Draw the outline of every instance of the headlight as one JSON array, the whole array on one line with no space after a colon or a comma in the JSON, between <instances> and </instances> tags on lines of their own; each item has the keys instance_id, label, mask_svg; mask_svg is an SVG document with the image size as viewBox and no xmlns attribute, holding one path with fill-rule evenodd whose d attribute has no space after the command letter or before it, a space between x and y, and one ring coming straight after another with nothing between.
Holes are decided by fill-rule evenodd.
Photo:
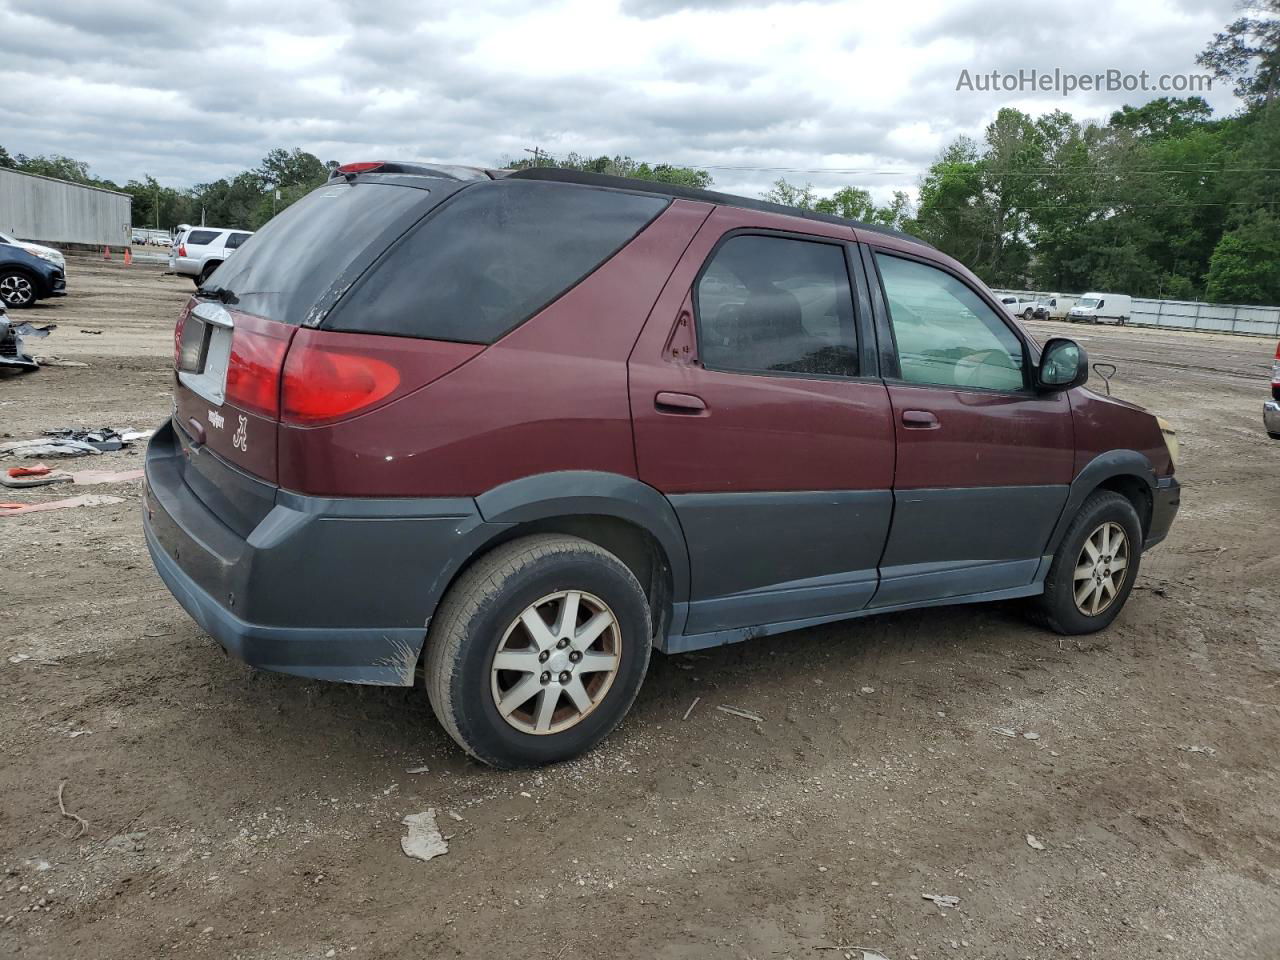
<instances>
[{"instance_id":1,"label":"headlight","mask_svg":"<svg viewBox=\"0 0 1280 960\"><path fill-rule=\"evenodd\" d=\"M1170 423L1162 417L1157 417L1157 422L1170 456L1171 461L1176 469L1179 457L1179 445L1176 432Z\"/></svg>"},{"instance_id":2,"label":"headlight","mask_svg":"<svg viewBox=\"0 0 1280 960\"><path fill-rule=\"evenodd\" d=\"M60 267L65 267L65 261L62 255L52 250L44 250L37 248L24 246L23 249L30 254Z\"/></svg>"}]
</instances>

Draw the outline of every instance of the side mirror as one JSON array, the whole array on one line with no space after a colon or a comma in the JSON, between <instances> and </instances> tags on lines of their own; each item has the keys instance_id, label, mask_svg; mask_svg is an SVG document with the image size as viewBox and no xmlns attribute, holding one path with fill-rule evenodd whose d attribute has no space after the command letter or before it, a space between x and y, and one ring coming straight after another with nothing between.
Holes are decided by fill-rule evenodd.
<instances>
[{"instance_id":1,"label":"side mirror","mask_svg":"<svg viewBox=\"0 0 1280 960\"><path fill-rule=\"evenodd\" d=\"M1074 341L1066 338L1052 338L1045 344L1036 373L1037 386L1042 390L1055 392L1067 390L1084 384L1089 378L1089 362L1085 349Z\"/></svg>"}]
</instances>

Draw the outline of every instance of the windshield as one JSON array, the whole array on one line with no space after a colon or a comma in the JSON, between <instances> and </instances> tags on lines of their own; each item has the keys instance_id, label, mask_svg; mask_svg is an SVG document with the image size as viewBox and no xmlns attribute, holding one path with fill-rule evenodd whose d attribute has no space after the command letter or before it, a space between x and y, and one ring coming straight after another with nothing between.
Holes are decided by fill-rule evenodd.
<instances>
[{"instance_id":1,"label":"windshield","mask_svg":"<svg viewBox=\"0 0 1280 960\"><path fill-rule=\"evenodd\" d=\"M1101 302L1099 298L1083 298L1078 302L1077 306L1085 308L1096 308Z\"/></svg>"},{"instance_id":2,"label":"windshield","mask_svg":"<svg viewBox=\"0 0 1280 960\"><path fill-rule=\"evenodd\" d=\"M299 326L359 257L378 255L446 192L387 184L332 181L286 209L241 244L235 256L226 261L200 291L251 314Z\"/></svg>"}]
</instances>

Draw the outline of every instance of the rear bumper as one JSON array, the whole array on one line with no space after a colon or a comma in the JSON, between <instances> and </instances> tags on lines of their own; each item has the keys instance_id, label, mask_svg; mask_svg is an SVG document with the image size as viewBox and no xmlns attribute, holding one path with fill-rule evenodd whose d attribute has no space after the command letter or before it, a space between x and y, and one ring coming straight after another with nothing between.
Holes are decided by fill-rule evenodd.
<instances>
[{"instance_id":1,"label":"rear bumper","mask_svg":"<svg viewBox=\"0 0 1280 960\"><path fill-rule=\"evenodd\" d=\"M1158 478L1156 488L1153 492L1151 521L1149 531L1144 543L1144 550L1154 546L1163 541L1167 536L1180 504L1180 485L1174 476Z\"/></svg>"},{"instance_id":2,"label":"rear bumper","mask_svg":"<svg viewBox=\"0 0 1280 960\"><path fill-rule=\"evenodd\" d=\"M146 455L143 519L146 542L159 576L190 616L230 654L263 669L320 679L379 685L411 685L434 605L470 548L492 535L498 525L484 523L472 499L372 500L313 498L274 489L234 469L201 446L180 442L170 421L153 436ZM242 491L249 482L267 490L266 501L255 505ZM208 487L218 470L217 494L237 499L223 504ZM220 504L221 517L207 503Z\"/></svg>"},{"instance_id":3,"label":"rear bumper","mask_svg":"<svg viewBox=\"0 0 1280 960\"><path fill-rule=\"evenodd\" d=\"M1280 439L1280 401L1271 400L1264 403L1263 414L1264 427L1270 436L1276 439Z\"/></svg>"}]
</instances>

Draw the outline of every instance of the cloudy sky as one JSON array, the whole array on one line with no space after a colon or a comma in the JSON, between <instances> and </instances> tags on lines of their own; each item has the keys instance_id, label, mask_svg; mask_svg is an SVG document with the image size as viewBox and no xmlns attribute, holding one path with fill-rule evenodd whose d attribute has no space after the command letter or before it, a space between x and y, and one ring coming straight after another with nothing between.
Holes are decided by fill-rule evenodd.
<instances>
[{"instance_id":1,"label":"cloudy sky","mask_svg":"<svg viewBox=\"0 0 1280 960\"><path fill-rule=\"evenodd\" d=\"M272 146L301 146L328 161L393 158L491 165L536 146L552 153L618 154L709 168L719 189L756 195L780 175L827 190L852 182L883 198L894 188L912 189L928 162L957 134L979 135L1001 105L1037 113L1061 107L1080 117L1103 118L1119 105L1153 99L1160 93L981 93L956 90L959 73L1055 67L1087 74L1112 68L1161 74L1197 73L1194 56L1233 15L1234 0L950 0L803 2L760 0L490 0L438 3L427 0L203 0L199 2L0 0L0 143L12 153L63 153L89 162L95 174L122 182L149 173L174 187L203 182L253 166ZM1219 112L1237 108L1229 90L1219 83L1207 97Z\"/></svg>"}]
</instances>

